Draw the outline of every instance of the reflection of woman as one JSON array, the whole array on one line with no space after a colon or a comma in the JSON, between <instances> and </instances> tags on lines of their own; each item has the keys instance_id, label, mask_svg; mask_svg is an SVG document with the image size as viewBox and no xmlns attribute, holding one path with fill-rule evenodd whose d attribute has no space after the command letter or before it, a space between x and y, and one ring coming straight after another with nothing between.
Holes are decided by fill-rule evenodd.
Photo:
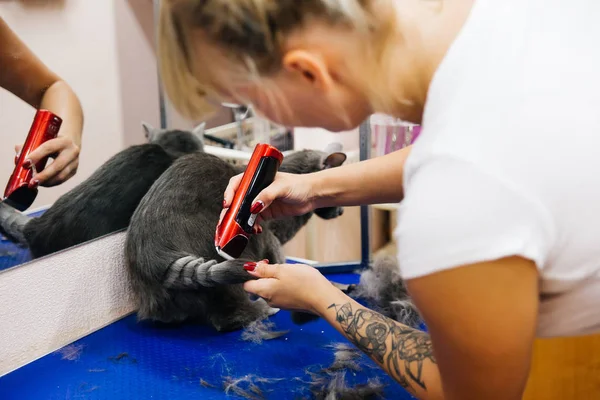
<instances>
[{"instance_id":1,"label":"reflection of woman","mask_svg":"<svg viewBox=\"0 0 600 400\"><path fill-rule=\"evenodd\" d=\"M11 92L35 108L46 109L61 117L63 121L58 137L45 143L31 153L29 159L34 164L49 154L55 159L40 173L34 176L30 185L54 186L60 184L75 175L78 166L83 124L83 114L79 100L67 83L51 71L34 55L0 17L0 86ZM19 152L21 145L17 145L16 151Z\"/></svg>"},{"instance_id":2,"label":"reflection of woman","mask_svg":"<svg viewBox=\"0 0 600 400\"><path fill-rule=\"evenodd\" d=\"M536 335L571 336L600 331L600 156L600 45L600 5L590 1L564 3L527 0L404 1L354 0L205 0L163 0L160 40L162 73L167 91L180 111L199 118L216 99L253 103L258 111L287 126L320 126L336 131L355 126L375 110L423 125L419 140L412 148L372 160L302 176L278 174L274 183L255 198L254 210L266 218L300 214L316 207L402 201L397 232L399 262L410 292L428 325L430 336L401 325L363 307L332 286L315 268L299 265L246 265L258 279L245 284L246 290L266 298L276 307L308 310L321 315L420 399L520 399L527 379L533 341ZM224 206L229 206L240 180L237 176L227 188Z\"/></svg>"}]
</instances>

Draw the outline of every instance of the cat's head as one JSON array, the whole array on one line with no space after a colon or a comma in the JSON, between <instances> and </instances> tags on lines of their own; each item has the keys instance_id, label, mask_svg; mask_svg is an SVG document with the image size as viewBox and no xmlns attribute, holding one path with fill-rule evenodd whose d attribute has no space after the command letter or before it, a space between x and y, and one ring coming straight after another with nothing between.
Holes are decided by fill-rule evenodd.
<instances>
[{"instance_id":1,"label":"cat's head","mask_svg":"<svg viewBox=\"0 0 600 400\"><path fill-rule=\"evenodd\" d=\"M293 153L285 157L279 171L300 174L306 174L320 171L325 169L339 167L345 162L347 158L346 154L342 152L342 146L338 143L331 143L324 151L312 150L304 150ZM326 207L314 210L315 214L324 219L333 219L343 214L343 207Z\"/></svg>"},{"instance_id":2,"label":"cat's head","mask_svg":"<svg viewBox=\"0 0 600 400\"><path fill-rule=\"evenodd\" d=\"M203 122L190 131L179 130L175 129L159 129L154 127L146 122L142 122L142 126L146 137L149 143L157 144L164 148L167 152L175 157L179 157L186 154L203 151L204 133L206 124Z\"/></svg>"}]
</instances>

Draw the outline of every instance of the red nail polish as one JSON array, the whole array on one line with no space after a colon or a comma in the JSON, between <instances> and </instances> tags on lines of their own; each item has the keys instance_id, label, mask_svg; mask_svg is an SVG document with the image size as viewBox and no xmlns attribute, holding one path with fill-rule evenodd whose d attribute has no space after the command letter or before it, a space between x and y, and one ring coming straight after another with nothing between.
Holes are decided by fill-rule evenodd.
<instances>
[{"instance_id":1,"label":"red nail polish","mask_svg":"<svg viewBox=\"0 0 600 400\"><path fill-rule=\"evenodd\" d=\"M255 270L256 268L257 263L253 262L249 262L245 264L244 264L243 268L247 271L251 271L251 272Z\"/></svg>"},{"instance_id":2,"label":"red nail polish","mask_svg":"<svg viewBox=\"0 0 600 400\"><path fill-rule=\"evenodd\" d=\"M29 186L28 184L29 188L34 189L38 187L40 182L38 181L40 180L35 179L31 181L30 180Z\"/></svg>"},{"instance_id":3,"label":"red nail polish","mask_svg":"<svg viewBox=\"0 0 600 400\"><path fill-rule=\"evenodd\" d=\"M263 263L268 264L269 264L269 260L267 259L265 259L259 262Z\"/></svg>"},{"instance_id":4,"label":"red nail polish","mask_svg":"<svg viewBox=\"0 0 600 400\"><path fill-rule=\"evenodd\" d=\"M31 160L25 160L23 164L23 167L27 169L31 168Z\"/></svg>"},{"instance_id":5,"label":"red nail polish","mask_svg":"<svg viewBox=\"0 0 600 400\"><path fill-rule=\"evenodd\" d=\"M257 214L261 212L264 208L264 204L263 202L259 200L252 205L250 210L251 214Z\"/></svg>"},{"instance_id":6,"label":"red nail polish","mask_svg":"<svg viewBox=\"0 0 600 400\"><path fill-rule=\"evenodd\" d=\"M222 207L225 208L226 204L226 200L223 200Z\"/></svg>"},{"instance_id":7,"label":"red nail polish","mask_svg":"<svg viewBox=\"0 0 600 400\"><path fill-rule=\"evenodd\" d=\"M263 231L263 229L260 225L258 228L258 234L261 234Z\"/></svg>"}]
</instances>

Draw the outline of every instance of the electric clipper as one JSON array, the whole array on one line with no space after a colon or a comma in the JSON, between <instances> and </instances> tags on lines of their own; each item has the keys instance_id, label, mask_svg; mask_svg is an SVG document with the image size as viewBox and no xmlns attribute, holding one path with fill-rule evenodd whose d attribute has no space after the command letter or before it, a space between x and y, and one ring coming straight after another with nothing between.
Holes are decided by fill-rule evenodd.
<instances>
[{"instance_id":1,"label":"electric clipper","mask_svg":"<svg viewBox=\"0 0 600 400\"><path fill-rule=\"evenodd\" d=\"M30 188L29 184L35 173L41 172L45 167L49 157L44 158L34 165L26 169L23 164L31 152L47 141L56 138L62 122L61 118L49 111L45 110L38 110L36 114L27 137L19 155L16 160L15 167L4 192L4 197L3 201L14 208L20 211L24 211L31 206L37 196L38 188Z\"/></svg>"},{"instance_id":2,"label":"electric clipper","mask_svg":"<svg viewBox=\"0 0 600 400\"><path fill-rule=\"evenodd\" d=\"M217 228L215 238L215 246L219 255L228 260L239 258L249 242L250 235L254 232L253 228L257 215L251 213L252 202L261 191L272 183L283 160L283 154L273 146L266 144L258 144L255 148L235 195L231 205Z\"/></svg>"}]
</instances>

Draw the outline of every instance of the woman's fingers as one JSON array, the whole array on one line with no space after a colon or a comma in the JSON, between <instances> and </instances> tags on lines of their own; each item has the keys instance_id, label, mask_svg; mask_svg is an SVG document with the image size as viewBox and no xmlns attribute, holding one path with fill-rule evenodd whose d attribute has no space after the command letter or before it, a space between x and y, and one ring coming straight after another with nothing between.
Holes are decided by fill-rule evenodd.
<instances>
[{"instance_id":1,"label":"woman's fingers","mask_svg":"<svg viewBox=\"0 0 600 400\"><path fill-rule=\"evenodd\" d=\"M57 151L59 152L58 156L42 171L34 176L34 180L37 180L42 186L54 186L63 182L71 177L76 173L78 166L78 159L79 151L76 146L69 146L67 142L67 148L60 148L56 151L58 144L56 144L42 148L45 144L49 144L53 141L49 141L33 152L29 158L33 163L37 162L33 154L39 150L44 150L39 154L43 154L39 158L55 153Z\"/></svg>"},{"instance_id":2,"label":"woman's fingers","mask_svg":"<svg viewBox=\"0 0 600 400\"><path fill-rule=\"evenodd\" d=\"M275 182L270 185L261 191L252 202L251 211L254 214L259 214L266 210L275 200L281 197L281 185L277 182ZM269 218L271 214L264 214L263 217Z\"/></svg>"},{"instance_id":3,"label":"woman's fingers","mask_svg":"<svg viewBox=\"0 0 600 400\"><path fill-rule=\"evenodd\" d=\"M69 146L69 141L64 138L55 138L44 143L30 153L29 152L28 159L34 164L36 164L42 159L49 156L53 156L59 153L65 149Z\"/></svg>"},{"instance_id":4,"label":"woman's fingers","mask_svg":"<svg viewBox=\"0 0 600 400\"><path fill-rule=\"evenodd\" d=\"M280 275L280 269L282 267L278 264L270 264L266 262L262 262L255 263L247 263L244 267L248 272L255 276L259 278L273 278L278 279Z\"/></svg>"},{"instance_id":5,"label":"woman's fingers","mask_svg":"<svg viewBox=\"0 0 600 400\"><path fill-rule=\"evenodd\" d=\"M268 302L270 302L272 298L272 294L274 291L274 285L277 284L277 280L273 279L261 279L257 280L251 280L244 283L243 287L246 292L256 295L264 299Z\"/></svg>"},{"instance_id":6,"label":"woman's fingers","mask_svg":"<svg viewBox=\"0 0 600 400\"><path fill-rule=\"evenodd\" d=\"M244 267L248 272L250 274L260 279L257 280L247 281L244 285L244 290L250 293L260 296L269 302L272 298L272 296L278 283L279 271L281 267L280 265L272 265L265 262L260 262L258 263L247 263Z\"/></svg>"},{"instance_id":7,"label":"woman's fingers","mask_svg":"<svg viewBox=\"0 0 600 400\"><path fill-rule=\"evenodd\" d=\"M232 201L241 181L243 174L238 174L230 179L227 187L224 194L223 208L230 208Z\"/></svg>"},{"instance_id":8,"label":"woman's fingers","mask_svg":"<svg viewBox=\"0 0 600 400\"><path fill-rule=\"evenodd\" d=\"M44 186L49 187L58 185L64 182L72 177L76 174L78 167L78 159L76 159L70 163L64 168L56 175L48 179L44 184Z\"/></svg>"},{"instance_id":9,"label":"woman's fingers","mask_svg":"<svg viewBox=\"0 0 600 400\"><path fill-rule=\"evenodd\" d=\"M16 164L20 155L21 149L22 149L22 145L18 144L19 145L15 145L14 150L15 148L15 158L14 160L15 164Z\"/></svg>"}]
</instances>

